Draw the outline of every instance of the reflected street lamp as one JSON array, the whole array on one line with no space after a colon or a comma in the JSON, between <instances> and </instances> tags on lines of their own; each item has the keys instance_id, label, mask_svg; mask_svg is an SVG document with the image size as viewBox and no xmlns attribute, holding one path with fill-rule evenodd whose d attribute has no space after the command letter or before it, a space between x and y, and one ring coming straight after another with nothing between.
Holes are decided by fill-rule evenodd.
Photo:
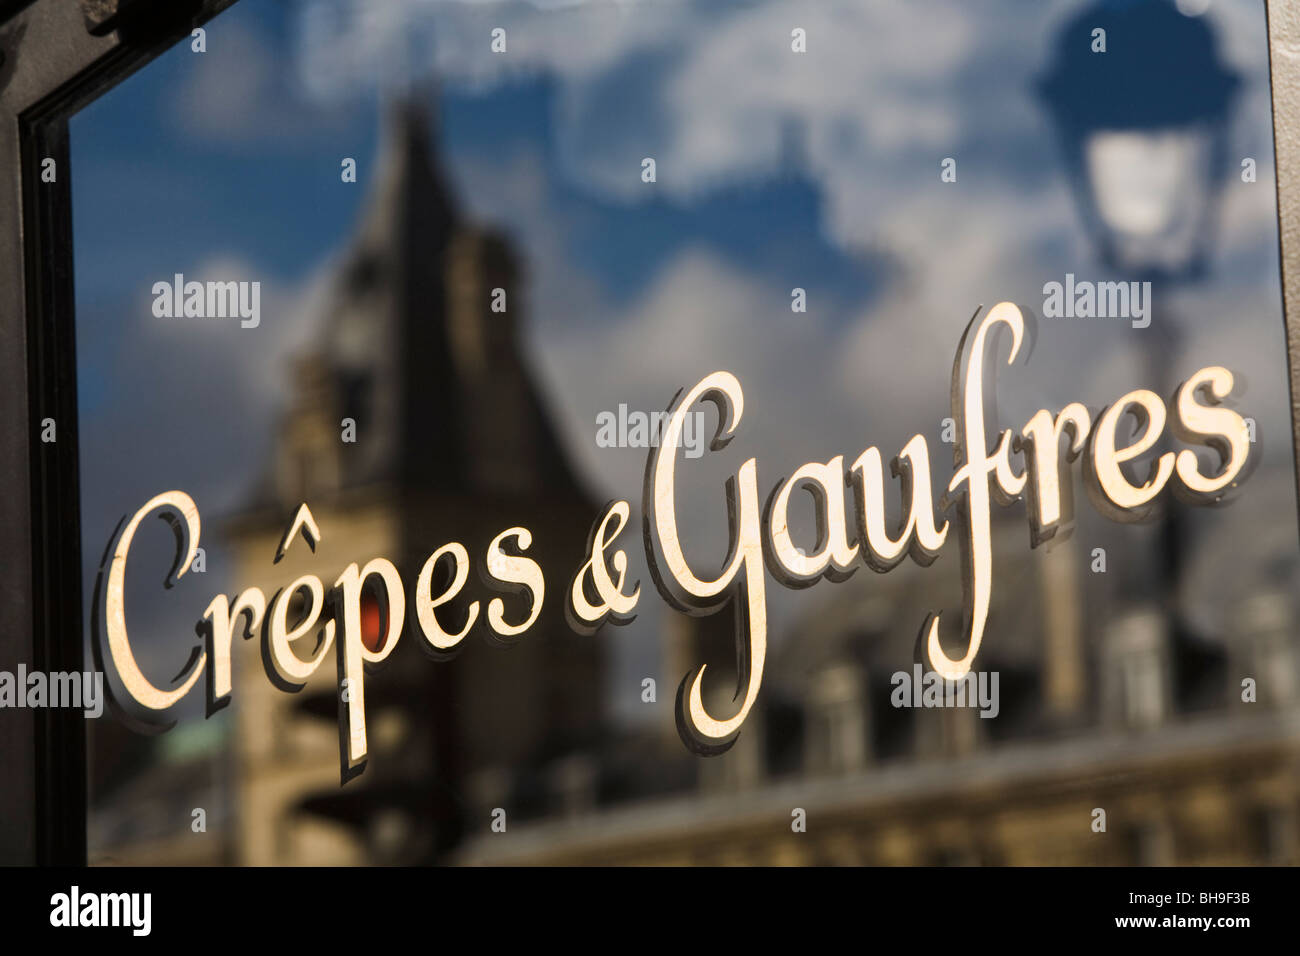
<instances>
[{"instance_id":1,"label":"reflected street lamp","mask_svg":"<svg viewBox=\"0 0 1300 956\"><path fill-rule=\"evenodd\" d=\"M1060 33L1049 73L1040 80L1037 89L1057 128L1079 209L1103 263L1132 279L1181 279L1203 273L1213 235L1216 199L1227 165L1227 120L1240 80L1219 58L1216 37L1204 17L1182 14L1170 0L1099 0L1071 19Z\"/></svg>"}]
</instances>

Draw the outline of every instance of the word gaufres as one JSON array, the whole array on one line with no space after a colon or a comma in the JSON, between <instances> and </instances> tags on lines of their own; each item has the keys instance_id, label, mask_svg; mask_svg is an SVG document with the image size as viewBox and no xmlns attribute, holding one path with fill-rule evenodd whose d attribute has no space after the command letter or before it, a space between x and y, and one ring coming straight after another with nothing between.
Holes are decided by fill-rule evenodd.
<instances>
[{"instance_id":1,"label":"word gaufres","mask_svg":"<svg viewBox=\"0 0 1300 956\"><path fill-rule=\"evenodd\" d=\"M962 338L953 367L952 412L957 428L955 470L937 507L931 498L931 462L925 437L912 436L889 466L901 485L902 517L895 528L886 518L886 462L877 447L867 447L849 464L842 455L801 465L768 496L759 495L758 461L748 457L725 483L730 520L728 555L719 571L706 573L691 567L683 553L676 511L677 464L688 415L702 401L716 405L719 425L709 447L716 452L740 434L746 402L740 381L726 370L709 374L670 403L659 441L649 450L643 493L643 544L657 591L674 609L698 615L713 613L735 601L740 669L735 713L713 714L703 704L704 665L684 676L676 718L682 740L697 754L720 754L734 743L761 690L767 647L767 580L798 588L824 577L840 582L862 565L886 573L908 556L923 566L935 560L957 524L965 588L963 624L941 642L942 616L932 612L920 626L926 666L944 680L959 681L970 672L981 646L992 593L991 507L1025 497L1033 547L1070 525L1070 463L1082 454L1085 485L1095 505L1114 520L1141 520L1167 485L1188 502L1219 501L1242 478L1250 447L1245 419L1221 404L1233 389L1233 375L1223 367L1200 368L1175 391L1171 414L1160 396L1143 388L1123 394L1095 418L1077 401L1054 413L1042 408L1019 428L991 432L984 416L986 350L996 326L1010 330L1009 365L1019 355L1026 327L1020 309L1007 301L973 317ZM346 566L328 589L316 575L303 576L268 601L259 587L212 598L199 625L206 638L170 688L153 686L135 663L123 603L125 575L133 537L144 518L158 511L173 521L179 542L169 587L194 560L200 537L199 509L186 493L172 490L152 498L124 524L105 554L96 632L113 699L128 715L157 726L208 670L208 714L231 698L231 648L237 631L262 634L269 676L280 686L301 687L334 651L339 677L342 779L361 773L367 753L364 673L390 656L411 616L427 649L436 654L454 648L478 625L499 641L521 640L539 614L547 593L542 568L525 555L533 536L524 526L505 529L486 547L487 576L527 598L527 610L508 613L501 598L469 604L467 621L453 633L443 628L436 611L459 594L470 572L470 554L460 542L444 543L426 559L409 594L394 564L380 555ZM617 543L632 514L628 500L615 500L590 530L589 551L564 594L568 619L581 632L632 620L642 592L627 579L628 555ZM799 490L817 499L819 547L810 554L793 542L788 522L791 498ZM379 644L362 642L362 588L379 595L387 610L385 632ZM1185 448L1156 456L1145 481L1131 481L1123 467L1156 446L1167 426ZM304 502L281 542L277 562L298 531L318 540L321 534ZM309 660L293 652L295 639L319 629L321 637ZM290 601L301 592L309 607L292 629L287 625ZM450 563L450 582L435 594L432 584L438 562ZM1211 449L1219 460L1215 469L1203 472L1194 447Z\"/></svg>"}]
</instances>

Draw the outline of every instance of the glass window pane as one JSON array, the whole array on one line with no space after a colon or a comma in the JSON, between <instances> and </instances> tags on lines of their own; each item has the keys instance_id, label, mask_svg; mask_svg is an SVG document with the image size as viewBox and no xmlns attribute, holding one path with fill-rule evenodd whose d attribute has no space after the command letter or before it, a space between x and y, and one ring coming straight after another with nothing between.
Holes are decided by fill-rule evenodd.
<instances>
[{"instance_id":1,"label":"glass window pane","mask_svg":"<svg viewBox=\"0 0 1300 956\"><path fill-rule=\"evenodd\" d=\"M85 601L94 614L100 563L120 521L163 492L184 491L201 514L202 563L164 589L177 549L172 528L150 516L135 535L123 599L142 678L165 690L206 662L163 735L143 736L108 715L92 724L90 838L92 862L364 863L371 862L1129 863L1138 858L1197 864L1296 859L1295 790L1275 715L1300 701L1294 599L1298 558L1264 12L1254 3L708 2L545 4L242 0L230 10L72 120ZM1176 389L1199 369L1223 366L1233 377L1224 405L1246 419L1249 469L1227 508L1182 502L1171 477L1144 522L1113 521L1087 484L1091 451L1064 470L1063 529L1031 548L1030 500L989 506L990 607L965 706L927 706L917 633L938 612L945 654L963 653L962 510L939 511L966 436L953 417L953 363L972 315L1015 302L1027 329L1014 364L1008 335L993 336L983 363L987 438L1080 402L1092 426L1126 392L1152 389L1167 420L1155 444L1120 470L1138 488L1159 456L1191 448L1202 476L1219 468L1217 453L1174 435ZM740 708L734 608L688 617L659 595L641 535L646 464L673 396L720 369L736 376L745 405L732 442L712 450L719 413L707 402L689 409L677 449L676 510L686 562L707 579L730 553L726 482L754 458L758 509L800 465L829 462L827 491L790 497L790 553L814 558L836 543L837 500L850 566L797 589L764 572L768 646L759 695L732 749L702 758L682 744L673 702L683 678L704 664L703 706L723 720ZM388 558L404 587L405 629L393 645L379 578L352 594L365 652L392 656L363 680L367 761L341 785L339 640L303 577L331 594L349 566ZM873 468L885 487L884 532L897 537L906 511L893 459L919 435L930 467L912 484L948 533L932 564L907 558L884 575L868 568L854 485ZM563 608L605 501L631 504L618 544L641 591L633 622L578 634ZM279 610L306 686L290 694L262 628L233 637L228 705L208 714L218 648L196 638L196 624L250 587ZM789 782L834 786L842 839L789 844L716 812L741 790L785 832ZM477 619L455 654L428 654L415 596L423 564L449 541L465 547L466 580L436 617L448 634ZM522 526L499 547L538 562L546 586L540 614L521 637L491 641L492 598L507 626L530 616L530 594L482 580L496 538ZM966 815L1005 805L1005 827L962 839L916 815L918 805ZM1128 802L1117 840L1087 842L1089 808ZM321 535L317 547L282 537L305 502ZM457 589L447 551L428 577L430 595ZM492 840L496 809L528 840ZM962 782L977 765L993 790L977 799ZM600 815L599 838L556 825ZM1115 443L1134 445L1143 427L1124 418Z\"/></svg>"}]
</instances>

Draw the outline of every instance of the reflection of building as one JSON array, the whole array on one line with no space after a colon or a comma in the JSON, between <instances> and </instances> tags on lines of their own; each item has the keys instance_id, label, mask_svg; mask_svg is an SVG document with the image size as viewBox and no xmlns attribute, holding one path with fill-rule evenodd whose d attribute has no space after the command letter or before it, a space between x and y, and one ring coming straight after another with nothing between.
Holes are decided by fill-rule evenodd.
<instances>
[{"instance_id":1,"label":"reflection of building","mask_svg":"<svg viewBox=\"0 0 1300 956\"><path fill-rule=\"evenodd\" d=\"M87 823L92 865L159 866L217 865L233 862L226 838L233 818L229 797L231 768L224 742L230 722L221 716L208 721L189 721L158 737L141 737L108 717L92 725L91 791L95 808Z\"/></svg>"},{"instance_id":2,"label":"reflection of building","mask_svg":"<svg viewBox=\"0 0 1300 956\"><path fill-rule=\"evenodd\" d=\"M334 278L318 347L294 367L293 402L257 505L233 524L238 586L259 585L269 596L302 574L317 574L327 588L348 563L385 555L411 583L428 555L447 541L460 541L478 564L490 539L512 525L526 525L534 535L528 555L547 567L567 567L580 557L588 525L597 512L570 472L524 365L517 339L522 296L516 263L504 238L463 225L440 178L426 118L409 104L396 109L386 153L364 223ZM567 801L563 758L599 726L600 646L566 630L558 586L553 584L538 623L512 648L493 647L472 633L455 659L435 662L419 652L420 630L408 612L405 636L383 668L365 679L371 757L366 772L340 788L337 679L329 661L299 695L272 687L256 652L235 655L237 860L250 863L418 862L434 860L468 828L488 826L493 806L549 808ZM289 519L302 501L308 502L323 534L314 554L300 539L278 565L271 562ZM463 620L470 600L489 598L472 577L443 620ZM355 421L355 443L340 440L345 419ZM495 289L505 290L506 312L491 309Z\"/></svg>"},{"instance_id":3,"label":"reflection of building","mask_svg":"<svg viewBox=\"0 0 1300 956\"><path fill-rule=\"evenodd\" d=\"M1230 614L1233 632L1210 640L1172 632L1156 603L1116 610L1077 537L1030 552L1023 524L1004 513L994 529L998 585L978 669L999 672L999 715L980 719L977 709L901 709L890 705L891 674L911 667L916 629L936 600L945 600L948 625L960 618L959 562L945 555L928 570L905 565L881 577L861 569L853 581L827 588L826 602L797 624L770 659L764 695L732 752L708 760L698 789L671 794L633 794L578 821L553 821L519 830L508 842L473 839L458 857L469 863L864 864L1230 864L1297 862L1300 782L1294 770L1300 751L1300 667L1289 599L1267 589ZM1255 704L1242 703L1240 680L1259 674L1260 696ZM807 812L807 832L791 832L794 809ZM1096 808L1106 810L1106 833L1092 830Z\"/></svg>"},{"instance_id":4,"label":"reflection of building","mask_svg":"<svg viewBox=\"0 0 1300 956\"><path fill-rule=\"evenodd\" d=\"M1093 533L1044 551L1029 552L1022 518L997 526L995 606L979 667L999 672L1000 715L989 721L968 710L900 710L890 706L890 676L911 666L915 628L942 601L950 633L960 617L956 557L951 547L930 570L904 567L811 592L825 600L774 644L762 696L735 748L718 759L687 755L667 717L652 732L598 740L599 650L623 635L575 636L553 615L517 648L500 651L473 639L454 662L432 663L417 653L412 629L384 670L367 678L372 758L364 775L339 788L333 675L295 696L271 688L252 646L241 648L232 712L236 727L230 773L163 763L153 782L177 791L166 817L185 821L192 786L233 779L236 842L226 860L281 863L452 860L476 863L1236 863L1297 861L1300 674L1285 582L1251 582L1231 590L1251 599L1224 611L1223 627L1194 635L1166 612L1180 597L1150 561L1142 575L1117 567L1117 553L1134 539L1111 536L1111 586L1089 572ZM397 559L408 585L423 558L446 540L461 540L476 559L488 537L514 522L533 528L553 613L595 509L560 460L517 353L518 289L506 244L458 223L436 174L420 117L408 112L399 120L370 214L338 274L320 346L294 368L294 400L256 507L238 523L237 587L258 584L269 594L301 573L316 573L328 584L344 563L382 554ZM757 222L735 254L760 273L820 252L809 243L772 243L771 221L821 227L817 189L798 178L798 136L790 130L782 200L746 188L703 198L691 215L711 223ZM668 614L659 695L664 714L680 675L707 660L712 673L710 710L724 714L734 662L729 611L701 620ZM299 540L279 566L270 561L287 519L300 500L309 501L325 535L315 555ZM120 815L136 860L180 859L197 843L159 845L137 807ZM631 206L601 232L616 242L645 211ZM490 809L510 812L509 838L487 833ZM1240 680L1259 678L1259 704L1242 704ZM507 289L510 312L489 313L490 289ZM338 440L343 418L357 422L357 444ZM806 834L789 829L795 807L809 814ZM1107 811L1107 833L1093 832L1095 807Z\"/></svg>"}]
</instances>

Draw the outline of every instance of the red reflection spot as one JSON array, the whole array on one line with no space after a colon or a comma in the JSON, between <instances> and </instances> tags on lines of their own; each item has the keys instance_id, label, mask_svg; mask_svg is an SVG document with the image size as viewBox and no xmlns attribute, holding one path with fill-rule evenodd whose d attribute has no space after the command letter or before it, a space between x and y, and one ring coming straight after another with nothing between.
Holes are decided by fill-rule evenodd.
<instances>
[{"instance_id":1,"label":"red reflection spot","mask_svg":"<svg viewBox=\"0 0 1300 956\"><path fill-rule=\"evenodd\" d=\"M385 639L383 614L378 600L367 591L363 591L360 600L361 635L363 646L371 652L376 652L382 648Z\"/></svg>"}]
</instances>

